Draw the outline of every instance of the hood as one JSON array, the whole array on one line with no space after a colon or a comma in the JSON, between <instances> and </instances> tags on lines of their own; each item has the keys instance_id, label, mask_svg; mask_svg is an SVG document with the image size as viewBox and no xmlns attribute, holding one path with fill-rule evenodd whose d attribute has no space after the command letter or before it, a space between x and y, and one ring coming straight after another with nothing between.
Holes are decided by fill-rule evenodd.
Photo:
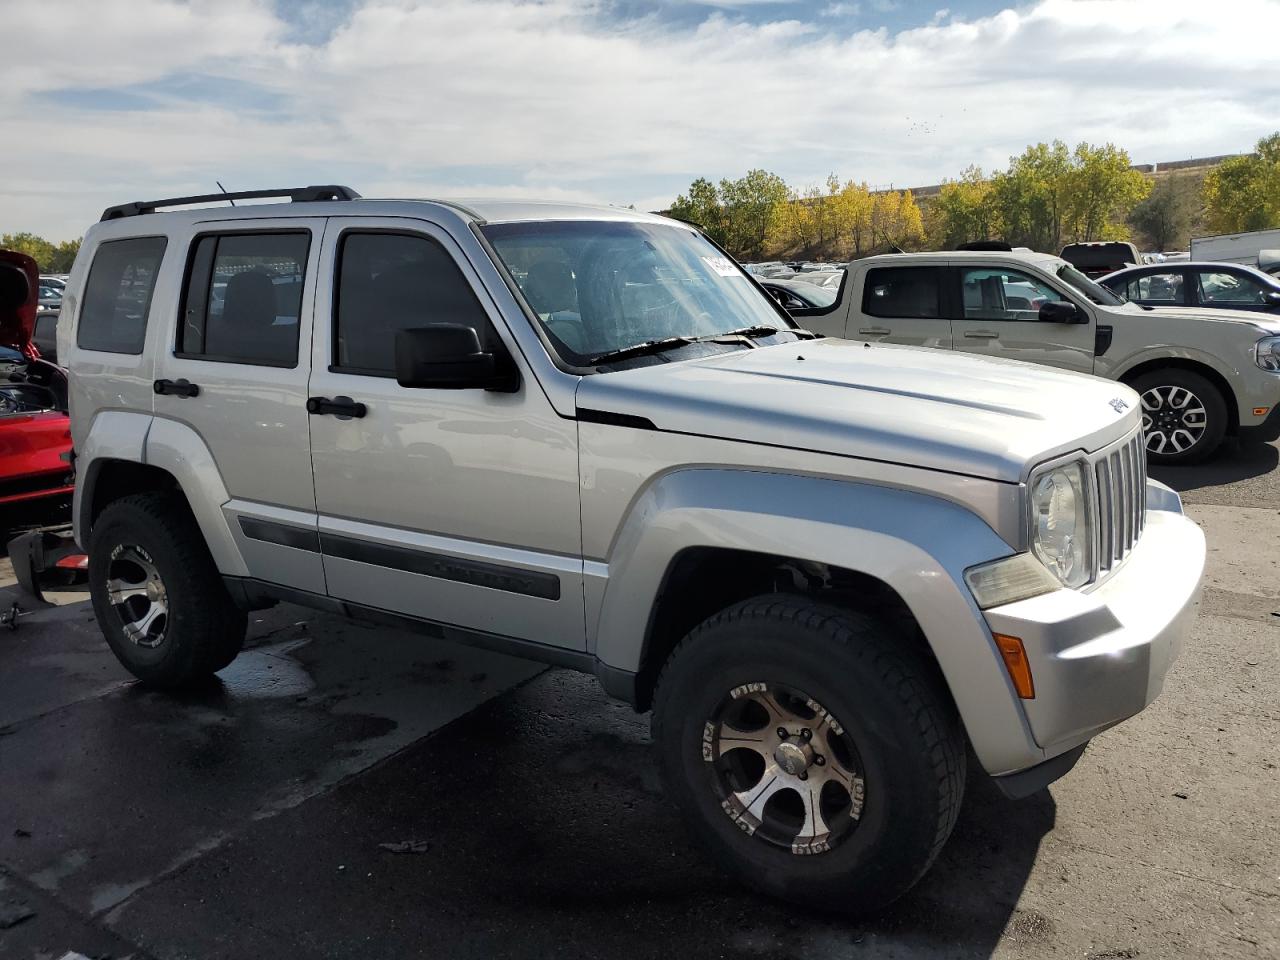
<instances>
[{"instance_id":1,"label":"hood","mask_svg":"<svg viewBox=\"0 0 1280 960\"><path fill-rule=\"evenodd\" d=\"M1262 331L1259 335L1280 335L1280 315L1240 309L1215 309L1196 306L1158 307L1148 309L1133 303L1127 303L1120 306L1108 308L1109 312L1128 314L1144 318L1158 318L1182 320L1195 319L1213 322L1221 322L1253 326Z\"/></svg>"},{"instance_id":2,"label":"hood","mask_svg":"<svg viewBox=\"0 0 1280 960\"><path fill-rule=\"evenodd\" d=\"M659 429L890 462L1009 482L1019 482L1030 465L1076 450L1093 451L1123 436L1139 425L1139 399L1129 388L1115 382L1027 363L920 348L823 338L585 377L578 388L577 407L648 418Z\"/></svg>"},{"instance_id":3,"label":"hood","mask_svg":"<svg viewBox=\"0 0 1280 960\"><path fill-rule=\"evenodd\" d=\"M15 348L26 354L31 354L31 341L36 322L39 288L39 272L35 260L23 254L7 250L0 250L0 345Z\"/></svg>"}]
</instances>

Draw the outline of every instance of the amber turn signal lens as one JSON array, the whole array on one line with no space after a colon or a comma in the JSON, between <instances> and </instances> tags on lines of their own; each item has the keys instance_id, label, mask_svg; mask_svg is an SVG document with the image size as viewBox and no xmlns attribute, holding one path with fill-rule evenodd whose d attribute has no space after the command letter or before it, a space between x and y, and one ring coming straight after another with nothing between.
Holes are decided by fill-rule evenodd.
<instances>
[{"instance_id":1,"label":"amber turn signal lens","mask_svg":"<svg viewBox=\"0 0 1280 960\"><path fill-rule=\"evenodd\" d=\"M999 649L1018 696L1023 699L1034 699L1035 695L1031 671L1029 663L1022 640L1016 637L998 634L994 634L994 639Z\"/></svg>"},{"instance_id":2,"label":"amber turn signal lens","mask_svg":"<svg viewBox=\"0 0 1280 960\"><path fill-rule=\"evenodd\" d=\"M1254 407L1253 410L1253 416L1265 416L1270 408L1268 407Z\"/></svg>"}]
</instances>

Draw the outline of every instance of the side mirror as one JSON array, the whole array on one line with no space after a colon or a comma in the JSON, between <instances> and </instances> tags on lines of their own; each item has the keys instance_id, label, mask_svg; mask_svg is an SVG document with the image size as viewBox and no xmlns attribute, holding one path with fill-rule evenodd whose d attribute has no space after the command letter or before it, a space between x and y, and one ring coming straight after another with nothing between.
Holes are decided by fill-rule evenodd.
<instances>
[{"instance_id":1,"label":"side mirror","mask_svg":"<svg viewBox=\"0 0 1280 960\"><path fill-rule=\"evenodd\" d=\"M1079 324L1088 323L1088 317L1075 305L1065 301L1050 301L1041 305L1038 314L1039 322L1056 323Z\"/></svg>"},{"instance_id":2,"label":"side mirror","mask_svg":"<svg viewBox=\"0 0 1280 960\"><path fill-rule=\"evenodd\" d=\"M1267 292L1265 295L1265 299L1268 304L1275 306L1280 306L1280 291L1273 290Z\"/></svg>"},{"instance_id":3,"label":"side mirror","mask_svg":"<svg viewBox=\"0 0 1280 960\"><path fill-rule=\"evenodd\" d=\"M442 389L482 389L509 392L519 388L518 374L493 353L482 350L477 331L467 324L441 323L417 328L402 329L395 334L395 369L397 382L403 387Z\"/></svg>"}]
</instances>

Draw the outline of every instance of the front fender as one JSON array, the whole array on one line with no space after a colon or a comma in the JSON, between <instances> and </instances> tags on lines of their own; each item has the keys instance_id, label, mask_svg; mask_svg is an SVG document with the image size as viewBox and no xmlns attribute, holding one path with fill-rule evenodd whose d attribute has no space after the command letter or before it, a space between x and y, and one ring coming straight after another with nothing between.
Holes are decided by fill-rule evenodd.
<instances>
[{"instance_id":1,"label":"front fender","mask_svg":"<svg viewBox=\"0 0 1280 960\"><path fill-rule=\"evenodd\" d=\"M671 560L688 547L708 547L760 552L838 566L876 578L895 590L916 618L940 666L979 759L992 775L1023 768L1043 760L989 631L962 577L965 568L1015 552L974 514L953 503L920 494L861 483L744 470L684 469L657 478L634 503L613 545L607 564L594 571L597 584L604 583L595 638L595 656L609 668L633 672L640 669L650 616Z\"/></svg>"}]
</instances>

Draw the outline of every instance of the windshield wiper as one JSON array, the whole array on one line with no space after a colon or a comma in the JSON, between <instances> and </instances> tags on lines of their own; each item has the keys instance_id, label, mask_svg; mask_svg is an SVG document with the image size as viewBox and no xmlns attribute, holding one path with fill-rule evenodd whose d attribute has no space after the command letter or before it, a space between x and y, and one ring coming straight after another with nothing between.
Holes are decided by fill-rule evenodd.
<instances>
[{"instance_id":1,"label":"windshield wiper","mask_svg":"<svg viewBox=\"0 0 1280 960\"><path fill-rule=\"evenodd\" d=\"M800 339L812 339L817 337L818 335L802 328L774 327L766 325L755 325L697 338L701 341L712 341L734 337L745 337L749 339L772 336L782 333L792 333Z\"/></svg>"},{"instance_id":2,"label":"windshield wiper","mask_svg":"<svg viewBox=\"0 0 1280 960\"><path fill-rule=\"evenodd\" d=\"M646 341L615 350L609 351L591 358L587 362L589 366L594 366L635 357L658 354L668 350L698 342L699 338L687 336L674 336Z\"/></svg>"}]
</instances>

